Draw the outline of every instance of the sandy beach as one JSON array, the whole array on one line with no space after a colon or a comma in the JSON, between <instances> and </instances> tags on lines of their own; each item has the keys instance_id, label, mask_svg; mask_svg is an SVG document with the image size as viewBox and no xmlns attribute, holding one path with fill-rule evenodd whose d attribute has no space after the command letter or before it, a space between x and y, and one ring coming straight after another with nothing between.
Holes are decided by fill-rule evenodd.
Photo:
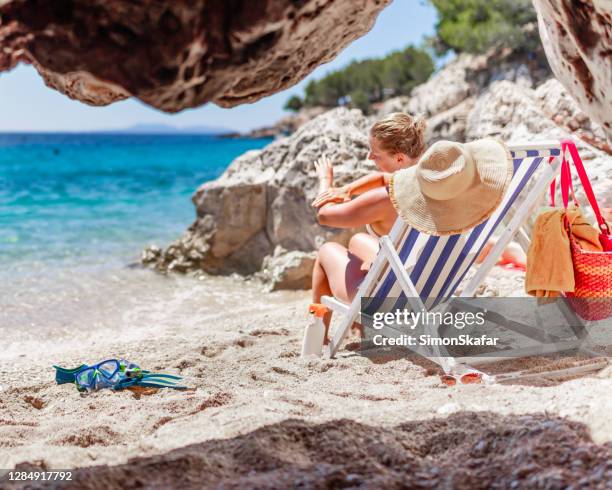
<instances>
[{"instance_id":1,"label":"sandy beach","mask_svg":"<svg viewBox=\"0 0 612 490\"><path fill-rule=\"evenodd\" d=\"M73 327L52 327L29 336L6 330L8 347L0 355L0 468L78 469L72 488L129 488L144 484L149 488L215 486L238 488L247 476L250 487L278 488L304 480L306 486L323 486L339 479L350 486L352 478L372 487L399 478L421 478L424 482L436 482L435 469L451 468L443 474L457 486L484 487L488 477L525 486L531 478L552 471L576 481L590 477L602 484L603 471L608 471L612 437L611 370L563 382L531 384L442 386L431 364L417 358L398 358L375 362L344 349L337 360L300 359L299 351L309 298L307 292L261 293L258 283L229 278L160 277L148 271L128 271L139 278L132 286L129 308L119 304L97 329L80 331ZM70 366L98 361L110 357L127 358L150 370L181 375L195 391L181 392L162 390L149 394L105 390L82 397L72 385L55 385L52 363ZM585 449L588 460L569 470L564 459ZM456 466L458 456L462 464L483 465L483 470L464 474ZM519 468L535 466L520 475L504 459L520 457ZM484 443L496 448L475 454ZM498 277L516 274L498 270ZM389 471L374 471L382 465Z\"/></svg>"}]
</instances>

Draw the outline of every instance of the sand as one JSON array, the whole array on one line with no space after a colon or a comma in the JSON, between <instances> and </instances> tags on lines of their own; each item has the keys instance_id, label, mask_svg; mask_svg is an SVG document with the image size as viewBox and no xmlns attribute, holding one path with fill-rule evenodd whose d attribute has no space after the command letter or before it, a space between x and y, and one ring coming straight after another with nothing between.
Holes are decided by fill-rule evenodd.
<instances>
[{"instance_id":1,"label":"sand","mask_svg":"<svg viewBox=\"0 0 612 490\"><path fill-rule=\"evenodd\" d=\"M306 487L363 485L372 488L412 479L413 485L484 488L493 482L534 488L545 477L602 484L612 471L608 463L612 458L612 371L606 371L544 386L531 384L442 386L431 364L416 358L392 358L376 362L345 350L337 360L302 359L298 356L309 298L307 292L261 293L258 284L229 278L173 279L172 295L162 302L132 305L115 328L107 324L90 332L69 326L52 328L33 335L4 332L6 347L0 355L0 468L79 469L73 488L108 488L147 485L153 488L210 486L280 488L302 484ZM105 390L82 397L72 385L54 385L53 363L70 366L112 357L127 358L150 370L181 375L196 391L180 392L161 390L148 395Z\"/></svg>"}]
</instances>

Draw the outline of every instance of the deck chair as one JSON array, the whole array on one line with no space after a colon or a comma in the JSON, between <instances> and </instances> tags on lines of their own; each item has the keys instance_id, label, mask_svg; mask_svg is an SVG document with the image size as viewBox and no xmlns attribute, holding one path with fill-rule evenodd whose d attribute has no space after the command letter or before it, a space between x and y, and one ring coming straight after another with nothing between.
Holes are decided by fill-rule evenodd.
<instances>
[{"instance_id":1,"label":"deck chair","mask_svg":"<svg viewBox=\"0 0 612 490\"><path fill-rule=\"evenodd\" d=\"M329 358L335 356L351 325L355 322L362 323L362 298L371 298L368 310L374 309L389 297L403 298L414 311L429 310L454 296L460 283L470 269L478 267L475 274L461 292L460 297L472 297L511 240L516 240L526 252L529 245L529 234L525 229L529 217L540 203L547 188L558 172L561 164L561 142L547 142L509 145L514 165L513 177L502 202L489 219L472 229L460 234L439 237L420 233L398 218L388 235L381 237L379 251L352 302L348 305L331 296L324 296L320 302L342 317L328 345L324 346L323 355ZM546 335L522 330L521 334L530 336L539 342L537 354L565 351L583 344L586 332L578 318L568 306L563 313L576 327L574 340L548 339ZM454 359L435 349L429 357L448 373L472 359ZM479 266L474 263L492 234L501 232L500 236L484 261ZM533 355L528 349L517 357Z\"/></svg>"}]
</instances>

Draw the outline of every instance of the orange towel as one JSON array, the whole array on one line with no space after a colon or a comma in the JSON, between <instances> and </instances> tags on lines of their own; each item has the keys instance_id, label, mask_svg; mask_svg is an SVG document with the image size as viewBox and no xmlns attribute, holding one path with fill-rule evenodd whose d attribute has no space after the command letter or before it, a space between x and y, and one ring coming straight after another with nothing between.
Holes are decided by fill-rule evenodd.
<instances>
[{"instance_id":1,"label":"orange towel","mask_svg":"<svg viewBox=\"0 0 612 490\"><path fill-rule=\"evenodd\" d=\"M528 294L538 297L557 297L562 292L573 292L575 287L573 267L569 239L564 226L563 217L566 211L559 209L540 214L537 219L532 232L531 243L527 256L527 268L525 282L525 287ZM591 251L602 251L598 230L589 224L579 208L572 207L567 210L568 221L571 225L572 235L583 249Z\"/></svg>"}]
</instances>

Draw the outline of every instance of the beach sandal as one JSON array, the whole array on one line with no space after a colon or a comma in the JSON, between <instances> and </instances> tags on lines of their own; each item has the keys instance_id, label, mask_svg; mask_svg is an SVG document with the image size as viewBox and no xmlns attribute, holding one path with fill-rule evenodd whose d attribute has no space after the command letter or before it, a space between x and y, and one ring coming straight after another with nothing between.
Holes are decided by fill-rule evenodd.
<instances>
[{"instance_id":1,"label":"beach sandal","mask_svg":"<svg viewBox=\"0 0 612 490\"><path fill-rule=\"evenodd\" d=\"M79 391L95 391L105 388L120 390L132 386L137 386L153 388L170 388L184 390L188 387L175 383L183 378L168 374L154 373L142 369L137 365L125 360L109 359L91 366L84 364L72 369L63 368L56 365L52 366L56 369L56 384L74 383Z\"/></svg>"}]
</instances>

